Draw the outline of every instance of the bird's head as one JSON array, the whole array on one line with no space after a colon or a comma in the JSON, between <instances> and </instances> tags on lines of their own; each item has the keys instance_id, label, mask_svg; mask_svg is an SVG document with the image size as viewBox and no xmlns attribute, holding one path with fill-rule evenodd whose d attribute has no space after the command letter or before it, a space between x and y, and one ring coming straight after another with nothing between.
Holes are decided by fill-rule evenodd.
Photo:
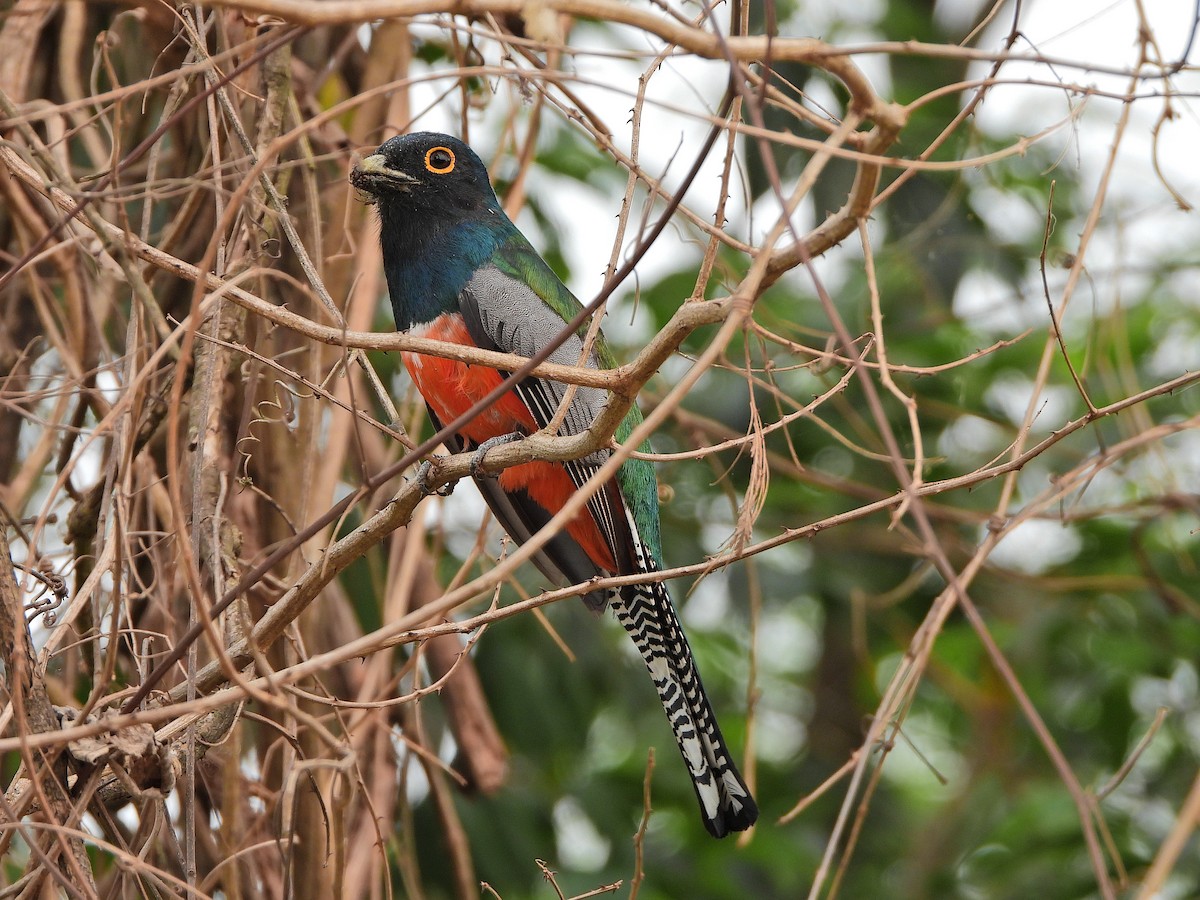
<instances>
[{"instance_id":1,"label":"bird's head","mask_svg":"<svg viewBox=\"0 0 1200 900\"><path fill-rule=\"evenodd\" d=\"M372 203L382 207L398 207L419 212L452 215L498 208L498 203L484 164L464 142L444 134L429 132L419 132L394 137L382 144L375 153L362 160L350 173L350 182Z\"/></svg>"}]
</instances>

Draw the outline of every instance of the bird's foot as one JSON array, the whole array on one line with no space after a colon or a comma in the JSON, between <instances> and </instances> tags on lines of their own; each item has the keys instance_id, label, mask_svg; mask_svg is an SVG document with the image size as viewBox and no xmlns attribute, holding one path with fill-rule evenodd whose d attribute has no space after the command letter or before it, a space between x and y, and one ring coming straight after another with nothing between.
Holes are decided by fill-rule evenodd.
<instances>
[{"instance_id":1,"label":"bird's foot","mask_svg":"<svg viewBox=\"0 0 1200 900\"><path fill-rule=\"evenodd\" d=\"M414 476L418 487L424 496L434 495L444 497L448 497L453 491L457 481L452 481L439 485L434 483L434 477L437 471L436 467L437 459L427 460L420 463Z\"/></svg>"},{"instance_id":2,"label":"bird's foot","mask_svg":"<svg viewBox=\"0 0 1200 900\"><path fill-rule=\"evenodd\" d=\"M470 473L475 478L496 478L495 474L487 472L484 468L484 460L488 451L497 446L520 440L526 436L518 431L498 436L487 439L478 446L470 462Z\"/></svg>"}]
</instances>

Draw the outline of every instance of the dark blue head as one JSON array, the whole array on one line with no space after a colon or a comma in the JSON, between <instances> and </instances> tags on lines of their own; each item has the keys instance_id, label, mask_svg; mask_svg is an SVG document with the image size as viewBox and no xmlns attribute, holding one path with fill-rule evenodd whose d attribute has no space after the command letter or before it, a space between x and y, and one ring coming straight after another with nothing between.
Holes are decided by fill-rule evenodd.
<instances>
[{"instance_id":1,"label":"dark blue head","mask_svg":"<svg viewBox=\"0 0 1200 900\"><path fill-rule=\"evenodd\" d=\"M351 171L350 182L374 204L379 212L384 265L397 325L402 330L429 321L456 307L458 296L473 272L487 261L515 228L501 209L482 161L464 142L444 134L421 132L392 137Z\"/></svg>"},{"instance_id":2,"label":"dark blue head","mask_svg":"<svg viewBox=\"0 0 1200 900\"><path fill-rule=\"evenodd\" d=\"M465 143L448 135L430 132L419 132L391 138L358 165L351 174L351 183L370 196L375 204L433 216L454 218L473 215L485 209L500 209L483 162Z\"/></svg>"}]
</instances>

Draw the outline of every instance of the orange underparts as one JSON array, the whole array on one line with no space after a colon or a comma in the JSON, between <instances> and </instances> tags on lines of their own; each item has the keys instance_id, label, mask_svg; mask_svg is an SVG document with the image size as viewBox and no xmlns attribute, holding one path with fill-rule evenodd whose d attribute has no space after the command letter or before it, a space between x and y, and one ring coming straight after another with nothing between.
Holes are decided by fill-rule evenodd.
<instances>
[{"instance_id":1,"label":"orange underparts","mask_svg":"<svg viewBox=\"0 0 1200 900\"><path fill-rule=\"evenodd\" d=\"M500 372L488 367L412 353L403 353L404 363L418 389L440 422L449 424L502 382ZM537 503L552 514L557 513L576 489L565 468L557 463L534 461L505 469L499 476L499 485L506 492L523 490ZM460 429L460 434L479 444L490 438L517 432L529 434L537 430L537 423L515 391L511 390ZM611 551L590 512L586 508L567 524L567 530L601 571L615 572L616 568ZM476 346L467 330L461 315L448 313L439 317L427 326L412 330L415 335L466 346Z\"/></svg>"}]
</instances>

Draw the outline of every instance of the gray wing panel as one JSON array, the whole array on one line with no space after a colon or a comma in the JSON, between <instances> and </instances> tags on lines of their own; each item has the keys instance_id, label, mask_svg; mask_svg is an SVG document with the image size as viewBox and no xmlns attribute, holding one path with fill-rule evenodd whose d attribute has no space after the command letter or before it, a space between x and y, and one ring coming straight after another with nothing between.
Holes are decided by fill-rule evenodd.
<instances>
[{"instance_id":1,"label":"gray wing panel","mask_svg":"<svg viewBox=\"0 0 1200 900\"><path fill-rule=\"evenodd\" d=\"M492 266L484 266L474 274L460 296L460 306L468 331L479 346L530 357L559 335L565 324L564 320L527 285ZM627 572L633 558L632 541L619 488L613 480L589 500L588 507L607 539L619 568ZM541 428L553 419L567 392L568 385L540 378L526 378L517 384L517 392ZM577 386L558 434L573 435L586 431L602 410L607 400L607 392L597 388ZM563 465L577 488L585 483L606 460L611 452L602 450ZM561 365L579 365L584 341L573 333L547 359ZM589 367L599 367L593 353L586 361Z\"/></svg>"},{"instance_id":2,"label":"gray wing panel","mask_svg":"<svg viewBox=\"0 0 1200 900\"><path fill-rule=\"evenodd\" d=\"M483 266L469 281L460 298L464 318L473 338L482 346L491 346L501 351L531 357L558 336L565 323L532 289L493 266ZM552 419L566 393L567 384L531 378L521 384L517 389L542 428ZM578 386L559 433L563 435L573 435L586 431L601 411L607 399L607 393L601 389ZM549 356L548 361L558 364L574 366L579 364L584 344L578 335L573 334ZM586 458L586 462L597 465L603 462L605 453L599 452ZM587 366L598 367L593 354L587 361Z\"/></svg>"}]
</instances>

